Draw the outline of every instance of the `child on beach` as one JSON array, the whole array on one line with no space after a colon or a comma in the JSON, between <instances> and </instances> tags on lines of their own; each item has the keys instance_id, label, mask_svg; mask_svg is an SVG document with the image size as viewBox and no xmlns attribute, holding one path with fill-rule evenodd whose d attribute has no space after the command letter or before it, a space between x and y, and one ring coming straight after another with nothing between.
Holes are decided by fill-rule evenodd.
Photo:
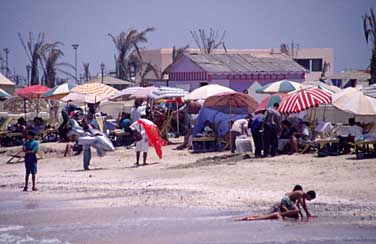
<instances>
[{"instance_id":1,"label":"child on beach","mask_svg":"<svg viewBox=\"0 0 376 244\"><path fill-rule=\"evenodd\" d=\"M25 159L24 157L25 163L25 168L26 172L25 179L25 187L24 185L23 191L27 191L28 189L28 185L29 175L32 174L32 189L33 191L37 191L36 184L37 164L37 157L36 155L39 149L39 145L37 141L33 139L35 135L33 131L29 131L27 135L27 139L23 147L23 150L25 154Z\"/></svg>"},{"instance_id":2,"label":"child on beach","mask_svg":"<svg viewBox=\"0 0 376 244\"><path fill-rule=\"evenodd\" d=\"M297 190L290 192L286 193L281 200L280 207L280 212L276 212L268 214L262 215L256 215L243 217L235 220L236 221L242 221L261 220L276 219L283 220L285 217L298 219L300 215L303 219L303 215L300 212L299 206L302 206L306 214L308 220L313 217L308 210L306 203L306 199L309 201L315 199L316 195L315 191L309 191L306 193L301 190Z\"/></svg>"}]
</instances>

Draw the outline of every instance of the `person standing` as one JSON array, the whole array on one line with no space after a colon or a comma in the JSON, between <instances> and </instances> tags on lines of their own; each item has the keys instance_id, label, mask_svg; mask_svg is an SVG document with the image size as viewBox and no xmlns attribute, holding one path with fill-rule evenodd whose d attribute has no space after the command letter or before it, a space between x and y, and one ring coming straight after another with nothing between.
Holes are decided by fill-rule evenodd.
<instances>
[{"instance_id":1,"label":"person standing","mask_svg":"<svg viewBox=\"0 0 376 244\"><path fill-rule=\"evenodd\" d=\"M89 165L90 165L91 157L91 146L88 144L84 144L82 145L83 153L83 166L84 170L90 170ZM81 123L82 127L83 128L85 132L90 133L90 126L84 118Z\"/></svg>"},{"instance_id":2,"label":"person standing","mask_svg":"<svg viewBox=\"0 0 376 244\"><path fill-rule=\"evenodd\" d=\"M23 189L23 191L27 191L28 189L28 184L29 176L31 173L32 177L32 189L33 191L37 191L36 184L37 164L37 157L36 155L39 149L39 145L37 141L33 139L35 135L33 131L29 131L27 135L26 141L23 147L23 150L25 154L25 158L24 158L26 174L25 175L25 185Z\"/></svg>"},{"instance_id":3,"label":"person standing","mask_svg":"<svg viewBox=\"0 0 376 244\"><path fill-rule=\"evenodd\" d=\"M277 135L279 130L281 118L281 114L278 112L279 104L274 102L273 107L269 108L266 109L264 122L263 125L263 157L267 157L269 155L273 157L277 154L276 153L278 146L278 135Z\"/></svg>"},{"instance_id":4,"label":"person standing","mask_svg":"<svg viewBox=\"0 0 376 244\"><path fill-rule=\"evenodd\" d=\"M137 122L133 122L130 126L131 129L135 131L134 133L138 133L142 135L141 136L140 140L136 141L136 148L135 146L136 154L136 163L133 165L136 167L140 166L139 165L139 161L141 152L143 152L143 165L147 165L147 157L148 149L149 139L143 126L136 121ZM143 118L147 115L145 113L141 113L141 118Z\"/></svg>"},{"instance_id":5,"label":"person standing","mask_svg":"<svg viewBox=\"0 0 376 244\"><path fill-rule=\"evenodd\" d=\"M136 99L133 108L132 106L131 113L131 119L132 123L137 122L141 117L139 106L139 101L137 100Z\"/></svg>"},{"instance_id":6,"label":"person standing","mask_svg":"<svg viewBox=\"0 0 376 244\"><path fill-rule=\"evenodd\" d=\"M258 112L254 117L251 124L251 131L255 147L255 157L261 157L262 147L262 126L264 118L264 115L260 112Z\"/></svg>"}]
</instances>

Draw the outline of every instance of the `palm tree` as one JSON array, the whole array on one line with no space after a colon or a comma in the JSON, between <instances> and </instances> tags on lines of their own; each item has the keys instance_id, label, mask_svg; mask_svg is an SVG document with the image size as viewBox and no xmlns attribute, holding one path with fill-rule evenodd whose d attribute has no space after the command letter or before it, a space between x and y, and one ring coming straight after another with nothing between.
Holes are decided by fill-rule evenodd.
<instances>
[{"instance_id":1,"label":"palm tree","mask_svg":"<svg viewBox=\"0 0 376 244\"><path fill-rule=\"evenodd\" d=\"M325 75L327 71L328 71L331 66L329 62L324 61L322 72L320 76L320 80L319 78L320 81L324 81Z\"/></svg>"},{"instance_id":2,"label":"palm tree","mask_svg":"<svg viewBox=\"0 0 376 244\"><path fill-rule=\"evenodd\" d=\"M213 30L211 27L208 34L204 29L198 29L198 32L194 31L191 31L192 38L193 38L196 44L200 50L202 54L210 54L220 47L224 47L222 48L227 52L224 41L223 41L225 37L226 32L224 31L220 38L218 31Z\"/></svg>"},{"instance_id":3,"label":"palm tree","mask_svg":"<svg viewBox=\"0 0 376 244\"><path fill-rule=\"evenodd\" d=\"M162 72L159 70L153 65L149 62L143 64L144 67L140 73L141 82L140 86L147 86L148 84L146 80L146 76L150 73L152 72L155 75L156 79L160 80L164 77L162 77Z\"/></svg>"},{"instance_id":4,"label":"palm tree","mask_svg":"<svg viewBox=\"0 0 376 244\"><path fill-rule=\"evenodd\" d=\"M144 30L140 32L135 29L132 29L127 32L121 32L118 36L114 36L110 33L108 34L112 39L116 47L117 51L116 62L117 78L125 80L131 80L131 69L133 68L135 72L142 70L142 63L143 63L139 45L147 42L146 35L147 33L156 30L152 27ZM136 53L137 55L133 54Z\"/></svg>"},{"instance_id":5,"label":"palm tree","mask_svg":"<svg viewBox=\"0 0 376 244\"><path fill-rule=\"evenodd\" d=\"M45 34L43 33L39 33L37 39L34 43L33 38L31 31L29 34L29 38L25 44L25 42L20 33L18 33L21 43L25 51L31 65L31 85L39 84L39 63L44 71L42 56L46 54L49 50L55 49L61 44L60 42L46 43L45 40Z\"/></svg>"},{"instance_id":6,"label":"palm tree","mask_svg":"<svg viewBox=\"0 0 376 244\"><path fill-rule=\"evenodd\" d=\"M59 49L53 49L48 52L49 53L45 53L42 55L42 59L44 64L45 73L44 74L45 82L46 86L50 87L54 87L56 83L56 77L57 71L69 76L74 79L76 79L76 77L72 74L62 69L62 67L68 67L74 70L76 69L73 65L66 63L58 62L58 59L64 55L62 51Z\"/></svg>"},{"instance_id":7,"label":"palm tree","mask_svg":"<svg viewBox=\"0 0 376 244\"><path fill-rule=\"evenodd\" d=\"M189 47L189 45L184 45L186 46L179 48L175 48L177 47L173 46L172 59L172 63L173 63L179 59L187 50Z\"/></svg>"},{"instance_id":8,"label":"palm tree","mask_svg":"<svg viewBox=\"0 0 376 244\"><path fill-rule=\"evenodd\" d=\"M374 13L372 7L370 10L370 15L366 14L362 16L363 22L363 27L365 38L367 43L371 43L372 47L372 51L370 65L370 70L371 78L369 84L373 84L376 83L376 21Z\"/></svg>"}]
</instances>

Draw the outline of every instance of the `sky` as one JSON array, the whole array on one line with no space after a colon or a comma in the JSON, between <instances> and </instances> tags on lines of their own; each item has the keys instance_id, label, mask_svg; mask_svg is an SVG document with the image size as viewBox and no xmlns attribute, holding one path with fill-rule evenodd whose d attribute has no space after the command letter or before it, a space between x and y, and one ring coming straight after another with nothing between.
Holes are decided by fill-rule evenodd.
<instances>
[{"instance_id":1,"label":"sky","mask_svg":"<svg viewBox=\"0 0 376 244\"><path fill-rule=\"evenodd\" d=\"M143 46L148 49L190 46L196 47L190 32L202 28L207 29L212 28L220 32L226 31L225 42L227 48L278 48L281 43L297 43L302 48L334 48L334 72L352 69L367 69L370 60L371 48L365 41L363 30L362 15L369 13L372 6L376 11L376 1L372 0L211 0L138 0L134 1L120 0L0 0L0 53L4 58L3 48L9 48L8 64L11 69L26 77L26 66L28 59L19 39L18 32L26 39L30 31L36 37L39 32L44 32L48 42L60 41L65 45L61 48L65 55L61 61L74 64L75 60L72 44L79 44L77 53L78 59L78 73L84 73L82 62L90 62L90 73L94 74L100 71L100 63L104 63L107 71L114 70L114 57L116 49L108 33L116 35L131 28L142 30L148 27L156 27L155 31L147 35L148 43Z\"/></svg>"}]
</instances>

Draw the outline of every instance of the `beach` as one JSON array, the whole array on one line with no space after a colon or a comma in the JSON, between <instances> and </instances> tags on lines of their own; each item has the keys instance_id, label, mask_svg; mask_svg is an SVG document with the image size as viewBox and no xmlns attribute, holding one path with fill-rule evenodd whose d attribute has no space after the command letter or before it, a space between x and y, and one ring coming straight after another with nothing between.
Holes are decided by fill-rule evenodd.
<instances>
[{"instance_id":1,"label":"beach","mask_svg":"<svg viewBox=\"0 0 376 244\"><path fill-rule=\"evenodd\" d=\"M239 154L231 155L229 151L198 154L193 154L185 150L174 150L180 140L176 139L175 144L163 147L163 159L158 159L155 154L153 148L149 148L148 165L134 168L135 156L134 149L118 148L102 157L96 157L94 150L90 171L83 171L82 155L63 158L64 143L41 143L42 158L38 163L38 192L22 192L24 177L24 163L5 164L11 152L16 152L19 148L2 148L0 168L0 243L12 243L11 238L21 240L28 237L36 241L31 243L44 243L37 240L54 240L58 243L256 243L283 243L301 240L305 243L376 243L376 184L374 180L376 173L375 159L356 160L354 155L348 155L320 158L312 154L283 155L271 158L245 158ZM318 217L311 221L278 221L234 222L234 218L248 214L266 213L274 203L278 202L285 192L291 191L295 184L301 184L305 191L316 190L317 198L308 204L311 213Z\"/></svg>"}]
</instances>

